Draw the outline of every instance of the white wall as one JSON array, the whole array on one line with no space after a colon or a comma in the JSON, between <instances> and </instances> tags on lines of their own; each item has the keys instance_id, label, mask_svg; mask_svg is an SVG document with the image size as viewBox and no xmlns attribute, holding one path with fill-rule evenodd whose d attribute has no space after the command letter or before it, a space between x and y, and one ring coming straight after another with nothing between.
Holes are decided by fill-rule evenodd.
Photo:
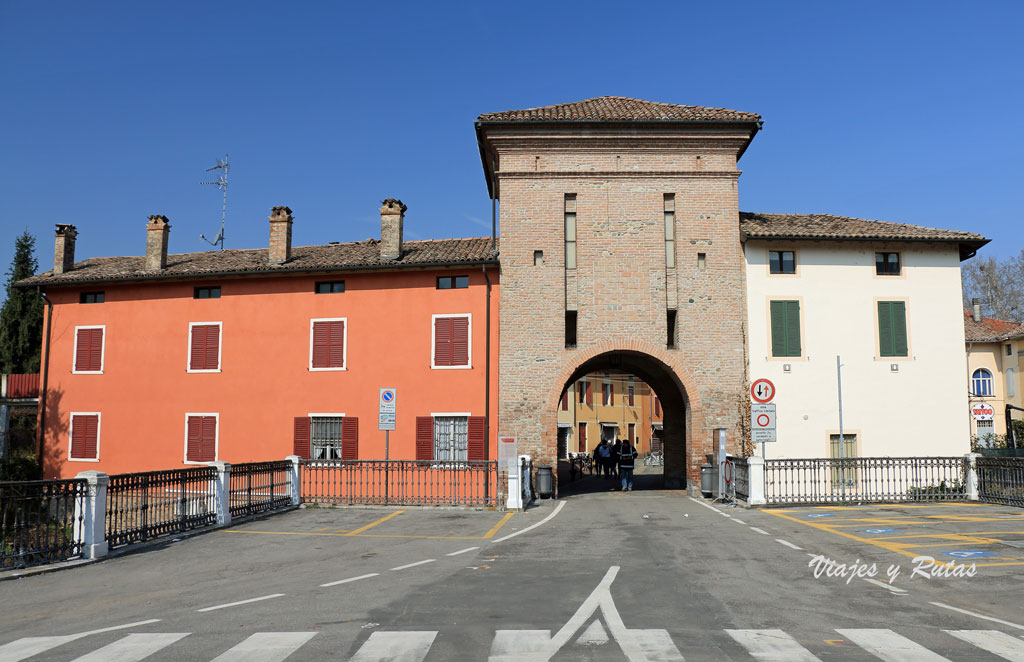
<instances>
[{"instance_id":1,"label":"white wall","mask_svg":"<svg viewBox=\"0 0 1024 662\"><path fill-rule=\"evenodd\" d=\"M857 433L859 456L915 456L960 455L969 452L970 427L967 412L967 386L960 267L957 245L916 243L747 241L746 254L750 381L765 377L776 385L778 443L767 445L767 458L829 457L828 435L839 433L836 356L841 355L844 433ZM776 358L771 356L769 305L769 299L800 300L802 357ZM906 300L908 358L878 357L877 304L878 300ZM770 275L768 265L768 250L796 250L797 275ZM900 251L903 269L900 276L876 276L874 264L875 251Z\"/></svg>"}]
</instances>

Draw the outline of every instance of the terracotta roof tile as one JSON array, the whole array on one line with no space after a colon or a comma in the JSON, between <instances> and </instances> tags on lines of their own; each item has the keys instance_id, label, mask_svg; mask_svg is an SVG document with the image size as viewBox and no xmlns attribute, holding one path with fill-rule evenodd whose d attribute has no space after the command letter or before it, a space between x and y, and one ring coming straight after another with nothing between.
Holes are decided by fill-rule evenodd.
<instances>
[{"instance_id":1,"label":"terracotta roof tile","mask_svg":"<svg viewBox=\"0 0 1024 662\"><path fill-rule=\"evenodd\" d=\"M756 114L726 109L679 105L647 101L618 96L604 96L573 102L542 107L482 114L477 119L481 122L590 122L621 121L748 122L758 122L761 118Z\"/></svg>"},{"instance_id":2,"label":"terracotta roof tile","mask_svg":"<svg viewBox=\"0 0 1024 662\"><path fill-rule=\"evenodd\" d=\"M388 269L449 264L477 264L496 261L492 254L490 237L478 238L429 240L404 242L402 258L398 260L380 260L379 240L316 246L293 247L291 259L282 265L268 264L268 249L244 249L168 255L166 268L158 272L146 271L144 256L92 258L76 263L73 269L57 276L47 272L19 281L18 286L57 285L95 282L148 280L174 278L193 278L234 274L262 274L345 271L384 268Z\"/></svg>"},{"instance_id":3,"label":"terracotta roof tile","mask_svg":"<svg viewBox=\"0 0 1024 662\"><path fill-rule=\"evenodd\" d=\"M982 317L980 322L975 322L971 309L965 309L964 313L965 325L965 337L968 342L996 342L1008 339L1024 336L1024 323L986 317Z\"/></svg>"},{"instance_id":4,"label":"terracotta roof tile","mask_svg":"<svg viewBox=\"0 0 1024 662\"><path fill-rule=\"evenodd\" d=\"M924 241L958 242L970 245L976 249L990 241L976 233L931 228L906 224L837 216L825 214L785 214L740 212L741 232L745 238L772 239L818 239L863 240Z\"/></svg>"}]
</instances>

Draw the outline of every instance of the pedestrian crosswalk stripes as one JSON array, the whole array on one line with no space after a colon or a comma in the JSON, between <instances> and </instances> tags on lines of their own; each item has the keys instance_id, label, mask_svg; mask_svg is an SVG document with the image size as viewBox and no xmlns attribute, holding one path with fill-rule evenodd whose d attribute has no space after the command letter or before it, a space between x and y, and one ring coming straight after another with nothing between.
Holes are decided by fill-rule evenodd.
<instances>
[{"instance_id":1,"label":"pedestrian crosswalk stripes","mask_svg":"<svg viewBox=\"0 0 1024 662\"><path fill-rule=\"evenodd\" d=\"M813 662L821 660L811 649L823 649L827 660L835 654L825 646L834 645L855 646L885 662L940 662L948 658L909 638L889 629L867 628L845 628L833 630L843 639L824 643L832 631L801 641L781 629L727 629L723 632L758 662ZM260 632L252 635L222 653L211 652L211 662L276 662L302 659L301 648L317 636L328 636L317 632ZM438 631L374 631L359 647L347 662L423 662L438 635ZM940 630L930 635L932 647L937 645L934 637L949 637L939 644L946 654L958 659L968 655L965 646L975 647L969 655L987 653L1012 662L1024 662L1024 639L996 630ZM137 662L165 649L173 655L174 647L191 635L187 633L133 633L82 654L74 662L95 662L110 660ZM23 638L0 646L0 662L19 662L52 651L67 659L80 651L58 649L85 639L92 633L73 635ZM660 661L686 654L686 643L671 638L665 630L632 630L660 635L637 639L640 643L629 657L634 660ZM592 659L601 659L601 646L613 643L600 621L593 621L575 643L587 649ZM520 660L548 660L555 652L536 646ZM706 651L707 639L696 644ZM537 631L547 639L551 636L547 631ZM188 659L200 657L190 651ZM505 634L515 631L498 631Z\"/></svg>"}]
</instances>

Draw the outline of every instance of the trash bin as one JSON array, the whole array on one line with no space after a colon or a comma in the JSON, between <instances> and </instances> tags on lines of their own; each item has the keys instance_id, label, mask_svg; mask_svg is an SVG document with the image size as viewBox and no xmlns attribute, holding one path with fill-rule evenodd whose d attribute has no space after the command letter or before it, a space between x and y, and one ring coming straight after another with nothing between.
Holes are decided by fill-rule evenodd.
<instances>
[{"instance_id":1,"label":"trash bin","mask_svg":"<svg viewBox=\"0 0 1024 662\"><path fill-rule=\"evenodd\" d=\"M710 464L704 464L701 468L701 491L705 496L710 496L713 491L714 479L714 475L713 466Z\"/></svg>"},{"instance_id":2,"label":"trash bin","mask_svg":"<svg viewBox=\"0 0 1024 662\"><path fill-rule=\"evenodd\" d=\"M553 479L552 468L549 466L539 466L536 475L536 493L542 498L548 498L552 496L553 492Z\"/></svg>"}]
</instances>

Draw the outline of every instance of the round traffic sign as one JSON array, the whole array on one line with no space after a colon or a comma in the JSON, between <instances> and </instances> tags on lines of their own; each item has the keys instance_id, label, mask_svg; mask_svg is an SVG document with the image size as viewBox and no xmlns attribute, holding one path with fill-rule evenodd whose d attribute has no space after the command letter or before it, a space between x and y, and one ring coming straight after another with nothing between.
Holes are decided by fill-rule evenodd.
<instances>
[{"instance_id":1,"label":"round traffic sign","mask_svg":"<svg viewBox=\"0 0 1024 662\"><path fill-rule=\"evenodd\" d=\"M387 402L391 402L394 398L394 392L389 390L384 390L381 396L382 401Z\"/></svg>"},{"instance_id":2,"label":"round traffic sign","mask_svg":"<svg viewBox=\"0 0 1024 662\"><path fill-rule=\"evenodd\" d=\"M768 379L761 378L752 383L750 391L752 399L756 402L764 404L769 402L774 398L775 392L774 384Z\"/></svg>"},{"instance_id":3,"label":"round traffic sign","mask_svg":"<svg viewBox=\"0 0 1024 662\"><path fill-rule=\"evenodd\" d=\"M759 414L756 419L757 426L763 428L767 428L771 420L770 416L766 414Z\"/></svg>"}]
</instances>

